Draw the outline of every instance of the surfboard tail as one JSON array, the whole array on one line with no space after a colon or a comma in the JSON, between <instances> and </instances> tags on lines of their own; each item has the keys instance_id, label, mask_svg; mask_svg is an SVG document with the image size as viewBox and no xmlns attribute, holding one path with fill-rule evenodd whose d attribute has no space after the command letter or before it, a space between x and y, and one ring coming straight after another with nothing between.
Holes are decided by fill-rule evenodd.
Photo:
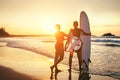
<instances>
[{"instance_id":1,"label":"surfboard tail","mask_svg":"<svg viewBox=\"0 0 120 80\"><path fill-rule=\"evenodd\" d=\"M92 63L92 61L88 58L89 63Z\"/></svg>"},{"instance_id":2,"label":"surfboard tail","mask_svg":"<svg viewBox=\"0 0 120 80\"><path fill-rule=\"evenodd\" d=\"M89 68L85 60L83 60L83 63L85 68L83 68L88 70Z\"/></svg>"}]
</instances>

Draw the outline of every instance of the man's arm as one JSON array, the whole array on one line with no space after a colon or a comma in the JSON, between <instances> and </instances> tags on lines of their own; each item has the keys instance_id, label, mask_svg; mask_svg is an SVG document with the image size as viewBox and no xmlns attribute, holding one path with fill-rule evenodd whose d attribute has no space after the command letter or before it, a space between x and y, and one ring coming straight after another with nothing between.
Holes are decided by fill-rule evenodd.
<instances>
[{"instance_id":1,"label":"man's arm","mask_svg":"<svg viewBox=\"0 0 120 80\"><path fill-rule=\"evenodd\" d=\"M91 35L91 31L90 33L87 33L81 29L82 32L86 35Z\"/></svg>"}]
</instances>

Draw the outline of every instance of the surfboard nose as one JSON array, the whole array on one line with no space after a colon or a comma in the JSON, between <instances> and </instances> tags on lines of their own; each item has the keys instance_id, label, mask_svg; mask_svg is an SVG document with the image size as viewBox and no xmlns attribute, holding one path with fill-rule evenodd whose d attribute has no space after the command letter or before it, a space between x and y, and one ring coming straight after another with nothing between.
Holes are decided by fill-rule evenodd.
<instances>
[{"instance_id":1,"label":"surfboard nose","mask_svg":"<svg viewBox=\"0 0 120 80\"><path fill-rule=\"evenodd\" d=\"M81 14L86 14L86 12L85 11L81 11Z\"/></svg>"}]
</instances>

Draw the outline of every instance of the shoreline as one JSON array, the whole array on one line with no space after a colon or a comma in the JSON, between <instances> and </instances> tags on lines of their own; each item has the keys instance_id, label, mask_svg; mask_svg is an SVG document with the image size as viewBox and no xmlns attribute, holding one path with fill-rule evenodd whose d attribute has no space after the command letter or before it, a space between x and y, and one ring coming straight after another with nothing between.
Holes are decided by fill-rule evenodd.
<instances>
[{"instance_id":1,"label":"shoreline","mask_svg":"<svg viewBox=\"0 0 120 80\"><path fill-rule=\"evenodd\" d=\"M49 68L52 63L53 65L53 62L49 60L51 59L47 57L39 54L37 54L34 52L27 50L19 48L15 48L11 47L5 45L5 43L4 41L0 48L0 54L2 49L2 53L0 59L0 65L6 69L6 67L16 71L16 72L24 74L29 76L33 76L31 77L29 77L33 80L35 79L35 80L39 79L41 80L42 77L42 80L50 80L50 74L51 76L50 68ZM75 80L79 78L80 77L78 73L74 73L74 71L73 69L72 76L70 76L70 75L67 70L68 68L68 66L63 64L60 64L60 69L65 70L57 75L58 79L66 80L67 79L71 77L74 79L71 80ZM88 74L92 77L91 78L90 80L102 80L100 79L107 80L116 80L116 79L109 76L104 76L98 75ZM15 73L13 76L14 78ZM61 78L59 77L64 76ZM1 41L0 43L2 43Z\"/></svg>"}]
</instances>

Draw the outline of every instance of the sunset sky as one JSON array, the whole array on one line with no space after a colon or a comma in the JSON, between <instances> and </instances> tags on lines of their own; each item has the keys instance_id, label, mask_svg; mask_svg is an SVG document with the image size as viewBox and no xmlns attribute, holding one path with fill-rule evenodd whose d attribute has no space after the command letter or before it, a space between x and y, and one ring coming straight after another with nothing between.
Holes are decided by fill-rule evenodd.
<instances>
[{"instance_id":1,"label":"sunset sky","mask_svg":"<svg viewBox=\"0 0 120 80\"><path fill-rule=\"evenodd\" d=\"M55 24L59 23L61 26L63 31L67 33L69 32L69 29L73 27L72 24L75 20L79 21L80 12L84 10L87 14L89 18L91 29L91 33L94 35L98 35L98 36L108 32L110 32L116 35L119 35L120 37L120 0L0 0L0 26L4 26L7 32L8 32L11 34L25 34L29 35L34 34L53 34L55 29Z\"/></svg>"}]
</instances>

